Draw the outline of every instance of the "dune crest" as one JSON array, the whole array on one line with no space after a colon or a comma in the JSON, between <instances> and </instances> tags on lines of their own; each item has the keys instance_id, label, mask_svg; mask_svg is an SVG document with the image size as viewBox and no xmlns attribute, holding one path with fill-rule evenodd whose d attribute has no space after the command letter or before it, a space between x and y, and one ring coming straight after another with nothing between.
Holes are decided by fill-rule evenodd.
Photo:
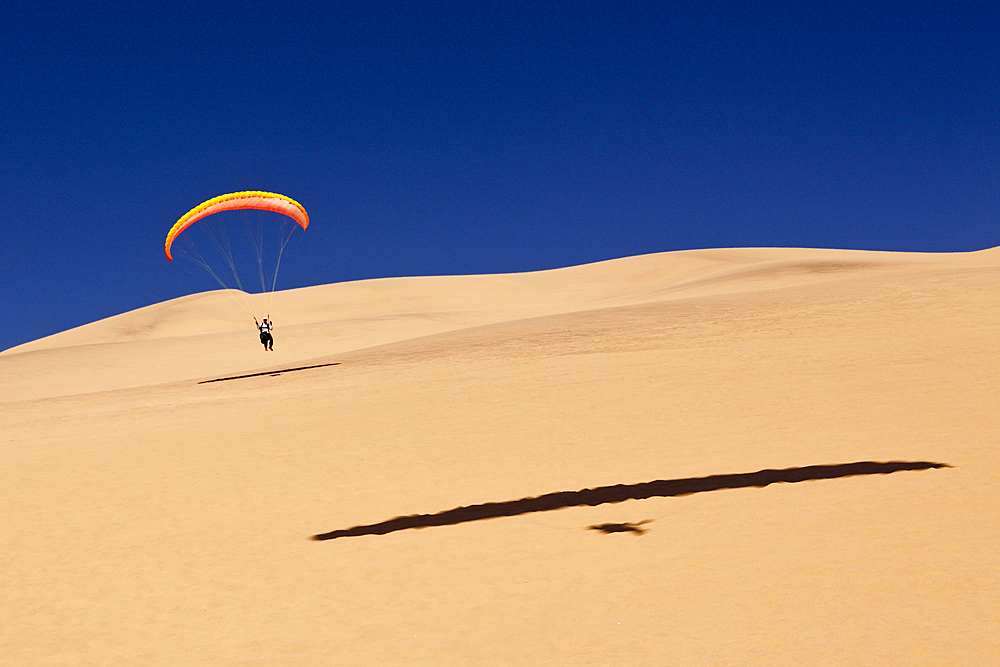
<instances>
[{"instance_id":1,"label":"dune crest","mask_svg":"<svg viewBox=\"0 0 1000 667\"><path fill-rule=\"evenodd\" d=\"M16 391L1 400L112 390L218 375L260 372L274 365L302 364L323 357L466 328L593 310L746 293L860 278L869 273L939 265L947 257L974 264L982 261L979 253L945 256L934 254L776 248L751 248L682 251L624 258L580 266L521 274L389 278L303 288L275 293L271 316L277 322L278 356L255 356L255 328L236 299L222 290L195 294L131 311L3 351L5 371L16 380ZM265 299L257 294L262 309Z\"/></svg>"}]
</instances>

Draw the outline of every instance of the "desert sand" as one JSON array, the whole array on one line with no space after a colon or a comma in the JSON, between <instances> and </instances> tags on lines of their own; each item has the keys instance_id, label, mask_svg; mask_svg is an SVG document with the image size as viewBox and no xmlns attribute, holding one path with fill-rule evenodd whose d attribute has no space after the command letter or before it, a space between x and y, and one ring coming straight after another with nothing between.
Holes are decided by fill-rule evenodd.
<instances>
[{"instance_id":1,"label":"desert sand","mask_svg":"<svg viewBox=\"0 0 1000 667\"><path fill-rule=\"evenodd\" d=\"M2 352L0 448L0 665L997 665L1000 653L1000 249L950 255L799 249L729 249L664 253L526 274L383 279L284 291L273 296L274 352L265 354L235 297L222 291L197 294L109 318Z\"/></svg>"}]
</instances>

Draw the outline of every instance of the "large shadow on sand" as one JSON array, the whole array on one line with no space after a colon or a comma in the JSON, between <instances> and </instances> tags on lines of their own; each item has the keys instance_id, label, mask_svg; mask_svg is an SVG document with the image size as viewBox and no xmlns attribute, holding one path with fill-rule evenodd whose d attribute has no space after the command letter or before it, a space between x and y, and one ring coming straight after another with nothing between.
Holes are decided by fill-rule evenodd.
<instances>
[{"instance_id":1,"label":"large shadow on sand","mask_svg":"<svg viewBox=\"0 0 1000 667\"><path fill-rule=\"evenodd\" d=\"M311 539L319 541L367 535L382 535L402 530L451 525L494 518L518 516L529 513L549 511L578 506L592 506L658 497L672 497L719 490L752 487L763 487L776 483L788 483L866 475L888 474L901 471L913 471L952 467L944 463L899 461L891 462L877 462L865 461L845 464L808 466L784 469L767 469L751 473L714 475L705 477L659 480L636 484L608 486L582 490L557 492L516 500L464 506L436 513L402 516L375 524L358 526L315 535Z\"/></svg>"}]
</instances>

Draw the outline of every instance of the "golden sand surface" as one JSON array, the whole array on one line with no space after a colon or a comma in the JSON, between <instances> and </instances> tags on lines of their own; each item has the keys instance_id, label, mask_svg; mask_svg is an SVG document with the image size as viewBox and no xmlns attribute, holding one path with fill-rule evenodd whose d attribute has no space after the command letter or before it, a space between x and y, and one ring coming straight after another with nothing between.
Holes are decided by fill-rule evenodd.
<instances>
[{"instance_id":1,"label":"golden sand surface","mask_svg":"<svg viewBox=\"0 0 1000 667\"><path fill-rule=\"evenodd\" d=\"M273 296L274 353L264 353L245 312L225 291L197 294L109 318L0 353L0 665L997 665L1000 654L1000 249L943 255L800 249L726 249L664 253L526 274L383 279L291 290Z\"/></svg>"}]
</instances>

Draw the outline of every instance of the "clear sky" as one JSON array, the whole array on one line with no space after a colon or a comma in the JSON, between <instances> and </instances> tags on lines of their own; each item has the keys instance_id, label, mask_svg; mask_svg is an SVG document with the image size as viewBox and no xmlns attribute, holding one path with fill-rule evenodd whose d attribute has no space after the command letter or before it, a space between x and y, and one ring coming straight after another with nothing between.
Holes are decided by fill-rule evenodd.
<instances>
[{"instance_id":1,"label":"clear sky","mask_svg":"<svg viewBox=\"0 0 1000 667\"><path fill-rule=\"evenodd\" d=\"M122 312L217 286L207 275L193 274L164 259L166 230L189 208L217 194L258 189L284 193L305 205L312 224L279 276L279 289L387 276L531 271L658 251L729 246L798 246L910 251L968 251L1000 245L1000 3L951 1L653 2L442 1L408 2L55 2L35 0L6 4L0 42L0 187L3 234L0 240L1 349Z\"/></svg>"}]
</instances>

